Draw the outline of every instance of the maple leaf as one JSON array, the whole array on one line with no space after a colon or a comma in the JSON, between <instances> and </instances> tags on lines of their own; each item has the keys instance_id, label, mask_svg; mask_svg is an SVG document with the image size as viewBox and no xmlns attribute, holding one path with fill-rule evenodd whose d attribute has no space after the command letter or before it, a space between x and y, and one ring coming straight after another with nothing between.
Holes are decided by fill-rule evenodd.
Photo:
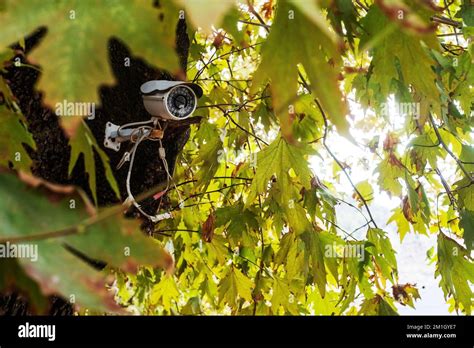
<instances>
[{"instance_id":1,"label":"maple leaf","mask_svg":"<svg viewBox=\"0 0 474 348\"><path fill-rule=\"evenodd\" d=\"M415 90L422 98L426 98L431 105L436 106L440 106L440 94L436 86L436 75L433 68L436 64L433 58L430 57L426 48L422 45L422 41L418 37L407 34L400 30L396 30L378 6L372 6L363 21L364 27L369 33L361 39L362 44L373 44L373 58L371 63L372 73L369 78L379 85L382 95L387 97L392 88L392 84L393 80L399 80L404 82L405 84L412 85ZM391 27L391 31L386 29Z\"/></svg>"},{"instance_id":2,"label":"maple leaf","mask_svg":"<svg viewBox=\"0 0 474 348\"><path fill-rule=\"evenodd\" d=\"M290 302L290 297L291 295L288 284L285 280L275 277L273 284L273 292L271 300L273 314L278 314L278 310L281 306L286 309L291 313L295 315L299 315L297 308L295 304Z\"/></svg>"},{"instance_id":3,"label":"maple leaf","mask_svg":"<svg viewBox=\"0 0 474 348\"><path fill-rule=\"evenodd\" d=\"M396 209L392 209L393 213L387 222L387 225L393 222L397 225L397 232L399 233L400 237L400 241L404 241L403 240L406 234L410 231L410 227L409 223L405 217L402 208L394 208Z\"/></svg>"},{"instance_id":4,"label":"maple leaf","mask_svg":"<svg viewBox=\"0 0 474 348\"><path fill-rule=\"evenodd\" d=\"M466 177L461 180L455 183L458 200L458 205L463 209L474 211L474 186L469 179Z\"/></svg>"},{"instance_id":5,"label":"maple leaf","mask_svg":"<svg viewBox=\"0 0 474 348\"><path fill-rule=\"evenodd\" d=\"M463 235L463 236L467 250L471 250L474 249L474 211L472 211L464 209L465 210L461 210L460 215L460 219L459 226L464 230Z\"/></svg>"},{"instance_id":6,"label":"maple leaf","mask_svg":"<svg viewBox=\"0 0 474 348\"><path fill-rule=\"evenodd\" d=\"M44 295L61 295L68 298L73 293L78 304L94 310L117 311L122 310L113 300L113 295L106 290L105 275L99 272L84 261L84 255L93 260L99 260L130 273L136 273L140 264L154 267L163 266L167 253L157 244L140 232L136 221L127 221L116 214L106 213L95 222L91 222L90 204L79 195L72 186L64 186L50 183L30 175L21 175L22 182L14 175L3 173L0 177L0 193L3 198L0 202L0 239L12 241L16 239L34 240L41 254L37 259L19 258L18 263L24 270L40 287ZM56 231L57 236L50 235L46 240L43 235L49 231ZM130 254L124 253L124 248L130 248ZM71 210L71 201L75 201L75 208ZM74 231L69 234L63 231Z\"/></svg>"},{"instance_id":7,"label":"maple leaf","mask_svg":"<svg viewBox=\"0 0 474 348\"><path fill-rule=\"evenodd\" d=\"M290 3L286 2L279 2L276 17L268 38L262 48L262 60L254 76L251 91L254 94L259 86L265 82L271 80L270 88L272 95L275 112L279 118L282 134L287 140L292 141L291 120L289 116L288 108L297 99L298 79L298 64L302 64L309 79L314 95L319 99L329 118L341 134L349 136L349 125L346 119L347 108L338 85L338 73L341 65L341 61L337 49L337 44L327 32L321 29L321 26L314 23L315 20L319 20L320 10L309 12L318 17L314 20L300 10L301 2Z\"/></svg>"},{"instance_id":8,"label":"maple leaf","mask_svg":"<svg viewBox=\"0 0 474 348\"><path fill-rule=\"evenodd\" d=\"M223 301L227 302L230 305L235 306L236 302L239 297L246 300L250 302L252 299L252 290L253 284L251 280L246 276L238 269L232 266L229 271L219 284L218 288L219 298L219 304Z\"/></svg>"},{"instance_id":9,"label":"maple leaf","mask_svg":"<svg viewBox=\"0 0 474 348\"><path fill-rule=\"evenodd\" d=\"M157 304L159 300L161 300L165 309L169 311L172 305L172 300L176 300L180 294L176 283L173 277L168 275L164 275L160 280L153 288L151 292L150 299L151 304Z\"/></svg>"},{"instance_id":10,"label":"maple leaf","mask_svg":"<svg viewBox=\"0 0 474 348\"><path fill-rule=\"evenodd\" d=\"M201 28L206 34L210 34L212 31L212 26L217 26L220 22L221 19L234 5L232 1L216 1L212 3L212 12L209 8L209 2L206 0L199 0L187 1L181 0L180 3L184 6L186 10L189 14L191 21L195 26Z\"/></svg>"},{"instance_id":11,"label":"maple leaf","mask_svg":"<svg viewBox=\"0 0 474 348\"><path fill-rule=\"evenodd\" d=\"M375 262L377 271L383 276L382 283L386 283L384 279L389 279L393 284L397 277L397 263L394 250L386 232L380 229L370 228L367 233L367 239L370 245L365 249L372 254Z\"/></svg>"},{"instance_id":12,"label":"maple leaf","mask_svg":"<svg viewBox=\"0 0 474 348\"><path fill-rule=\"evenodd\" d=\"M372 315L389 316L398 315L394 308L393 304L388 302L388 298L384 298L377 294L372 299L367 299L363 302L359 311L359 315Z\"/></svg>"},{"instance_id":13,"label":"maple leaf","mask_svg":"<svg viewBox=\"0 0 474 348\"><path fill-rule=\"evenodd\" d=\"M305 250L307 254L307 259L311 258L312 273L314 281L317 285L321 295L324 298L326 292L327 276L325 260L324 253L324 247L323 242L319 233L315 231L309 231L301 235L301 237L305 243Z\"/></svg>"},{"instance_id":14,"label":"maple leaf","mask_svg":"<svg viewBox=\"0 0 474 348\"><path fill-rule=\"evenodd\" d=\"M96 170L94 156L94 150L96 151L104 166L106 178L117 197L120 198L120 192L117 183L110 166L108 157L102 149L98 145L88 126L82 121L79 126L79 130L76 136L70 140L71 148L71 152L68 171L70 176L79 158L79 155L82 153L84 157L85 170L88 174L89 187L93 196L95 202L97 205L96 181L97 183L96 174Z\"/></svg>"},{"instance_id":15,"label":"maple leaf","mask_svg":"<svg viewBox=\"0 0 474 348\"><path fill-rule=\"evenodd\" d=\"M251 185L249 195L247 199L246 207L251 205L258 194L262 193L267 191L267 184L274 174L278 180L286 180L289 170L293 169L303 185L309 188L312 175L307 162L304 157L307 151L303 148L290 145L285 139L279 137L266 148L258 153L257 158L257 169Z\"/></svg>"},{"instance_id":16,"label":"maple leaf","mask_svg":"<svg viewBox=\"0 0 474 348\"><path fill-rule=\"evenodd\" d=\"M401 178L405 172L403 165L397 157L392 153L390 153L389 157L380 162L380 163L376 170L379 172L378 183L379 186L390 194L400 195L402 191L402 187L400 181L399 183L399 178Z\"/></svg>"},{"instance_id":17,"label":"maple leaf","mask_svg":"<svg viewBox=\"0 0 474 348\"><path fill-rule=\"evenodd\" d=\"M43 67L37 87L45 92L45 103L53 107L64 101L75 103L99 103L97 88L100 84L112 84L114 80L107 56L107 40L113 36L124 41L135 55L142 57L152 64L175 73L179 70L177 57L174 52L175 38L175 28L178 18L177 13L173 15L171 3L167 1L162 9L154 8L151 1L127 1L111 0L98 2L94 0L44 1L40 0L18 1L6 0L4 4L5 11L0 12L0 23L2 23L2 34L0 38L0 47L5 47L18 41L31 33L40 26L48 26L48 33L39 45L31 52L31 59ZM77 117L64 117L60 122L70 136L74 134L81 118Z\"/></svg>"},{"instance_id":18,"label":"maple leaf","mask_svg":"<svg viewBox=\"0 0 474 348\"><path fill-rule=\"evenodd\" d=\"M472 302L473 295L472 286L474 283L474 263L467 250L460 245L455 241L442 233L438 233L438 260L436 266L436 277L441 276L440 285L443 290L445 297L453 296L456 308L461 304L466 314L470 315L473 303Z\"/></svg>"},{"instance_id":19,"label":"maple leaf","mask_svg":"<svg viewBox=\"0 0 474 348\"><path fill-rule=\"evenodd\" d=\"M215 222L215 226L225 226L225 230L227 231L228 240L230 241L231 246L236 246L240 244L244 246L254 247L255 243L252 237L252 230L257 230L259 225L256 214L249 209L244 209L243 204L237 204L233 206L221 207L216 210L217 217Z\"/></svg>"},{"instance_id":20,"label":"maple leaf","mask_svg":"<svg viewBox=\"0 0 474 348\"><path fill-rule=\"evenodd\" d=\"M15 168L21 169L29 171L32 162L23 145L25 144L36 150L36 145L31 134L27 130L22 122L26 121L21 113L16 113L8 109L4 105L0 105L0 120L3 124L0 128L0 163L6 167L8 166L8 162L11 162Z\"/></svg>"}]
</instances>

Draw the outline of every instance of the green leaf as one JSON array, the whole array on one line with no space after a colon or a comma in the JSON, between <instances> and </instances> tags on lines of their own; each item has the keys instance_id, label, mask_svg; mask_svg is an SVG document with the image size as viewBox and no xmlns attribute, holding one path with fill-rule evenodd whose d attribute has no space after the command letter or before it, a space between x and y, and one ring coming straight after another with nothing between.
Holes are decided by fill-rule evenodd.
<instances>
[{"instance_id":1,"label":"green leaf","mask_svg":"<svg viewBox=\"0 0 474 348\"><path fill-rule=\"evenodd\" d=\"M370 244L365 248L374 258L377 269L383 277L382 281L385 282L384 279L388 279L394 284L396 283L397 275L397 263L394 250L390 241L387 235L383 230L374 228L369 228L367 235L367 240Z\"/></svg>"},{"instance_id":2,"label":"green leaf","mask_svg":"<svg viewBox=\"0 0 474 348\"><path fill-rule=\"evenodd\" d=\"M23 123L25 121L24 117L20 113L16 113L8 109L4 105L0 105L0 122L2 122L0 129L0 164L7 167L9 162L11 162L15 168L21 169L29 172L32 162L28 154L25 149L23 144L29 145L32 149L36 149L36 145L31 134L27 130Z\"/></svg>"},{"instance_id":3,"label":"green leaf","mask_svg":"<svg viewBox=\"0 0 474 348\"><path fill-rule=\"evenodd\" d=\"M89 187L92 193L95 202L97 205L96 181L97 183L94 154L94 150L98 153L104 167L107 180L118 198L120 198L120 192L116 181L110 166L108 157L102 149L98 145L88 126L83 122L81 122L76 134L73 138L70 139L71 151L68 172L70 176L79 158L79 155L82 153L84 157L85 170L88 175Z\"/></svg>"},{"instance_id":4,"label":"green leaf","mask_svg":"<svg viewBox=\"0 0 474 348\"><path fill-rule=\"evenodd\" d=\"M372 186L367 179L356 184L356 188L367 202L371 201L373 198L373 194L374 194ZM358 195L355 195L356 199L360 199Z\"/></svg>"},{"instance_id":5,"label":"green leaf","mask_svg":"<svg viewBox=\"0 0 474 348\"><path fill-rule=\"evenodd\" d=\"M179 291L177 287L176 283L173 277L168 275L164 275L160 280L153 288L151 292L150 299L151 304L156 304L160 302L160 299L166 311L170 311L172 307L172 301L176 301L179 296Z\"/></svg>"},{"instance_id":6,"label":"green leaf","mask_svg":"<svg viewBox=\"0 0 474 348\"><path fill-rule=\"evenodd\" d=\"M325 265L324 251L324 247L318 232L313 231L307 232L301 235L301 237L305 243L305 247L307 255L311 258L311 265L312 273L314 281L317 285L321 295L324 298L326 292L327 276Z\"/></svg>"},{"instance_id":7,"label":"green leaf","mask_svg":"<svg viewBox=\"0 0 474 348\"><path fill-rule=\"evenodd\" d=\"M338 73L341 63L337 50L336 43L326 30L322 30L320 25L317 25L307 16L311 14L319 18L321 14L319 9L309 12L301 12L301 6L306 6L300 2L291 3L287 2L279 2L276 17L269 35L262 48L262 60L254 76L251 92L253 95L259 86L271 79L270 89L272 94L274 109L280 120L282 135L288 140L292 140L291 124L288 108L296 100L298 85L298 72L297 65L302 64L308 76L314 95L319 99L329 118L341 134L349 136L349 125L346 119L347 107L343 101L341 92L338 85Z\"/></svg>"},{"instance_id":8,"label":"green leaf","mask_svg":"<svg viewBox=\"0 0 474 348\"><path fill-rule=\"evenodd\" d=\"M220 24L221 20L224 16L234 5L232 1L216 1L212 2L212 11L209 10L209 2L206 0L200 0L186 1L182 0L181 3L185 6L186 11L195 27L199 27L206 33L212 33L212 26L216 27Z\"/></svg>"},{"instance_id":9,"label":"green leaf","mask_svg":"<svg viewBox=\"0 0 474 348\"><path fill-rule=\"evenodd\" d=\"M257 166L256 173L251 185L249 195L246 203L246 207L250 206L254 201L257 195L267 192L268 183L274 174L278 178L276 179L286 182L289 170L293 169L302 185L306 187L310 186L311 175L312 175L305 157L307 151L303 148L290 145L283 138L279 137L267 147L258 153L256 166ZM286 187L281 187L282 191Z\"/></svg>"},{"instance_id":10,"label":"green leaf","mask_svg":"<svg viewBox=\"0 0 474 348\"><path fill-rule=\"evenodd\" d=\"M278 251L276 255L275 262L278 265L288 262L288 255L290 250L296 242L296 237L295 233L290 232L283 235L284 236L280 239Z\"/></svg>"},{"instance_id":11,"label":"green leaf","mask_svg":"<svg viewBox=\"0 0 474 348\"><path fill-rule=\"evenodd\" d=\"M437 158L442 156L441 150L437 145L437 140L434 132L422 134L410 141L408 147L412 147L411 154L411 159L413 163L419 171L425 167L426 163L430 164L431 168L437 168Z\"/></svg>"},{"instance_id":12,"label":"green leaf","mask_svg":"<svg viewBox=\"0 0 474 348\"><path fill-rule=\"evenodd\" d=\"M461 210L460 213L460 220L459 225L464 231L463 236L466 247L468 251L470 251L474 249L474 211L466 210Z\"/></svg>"},{"instance_id":13,"label":"green leaf","mask_svg":"<svg viewBox=\"0 0 474 348\"><path fill-rule=\"evenodd\" d=\"M279 307L281 306L286 310L295 315L299 314L296 307L294 303L290 303L290 298L291 294L287 283L283 280L275 277L273 282L273 286L272 288L273 292L271 300L273 314L278 314Z\"/></svg>"},{"instance_id":14,"label":"green leaf","mask_svg":"<svg viewBox=\"0 0 474 348\"><path fill-rule=\"evenodd\" d=\"M46 298L42 295L41 290L37 283L30 278L20 266L17 260L11 259L2 259L0 262L0 290L3 293L7 293L13 289L19 290L23 293L28 295L29 302L35 314L43 314L47 310L48 302Z\"/></svg>"},{"instance_id":15,"label":"green leaf","mask_svg":"<svg viewBox=\"0 0 474 348\"><path fill-rule=\"evenodd\" d=\"M357 33L359 25L357 17L357 11L354 3L350 0L335 0L331 5L328 10L328 16L336 30L339 35L343 35L347 32L347 38L352 48L354 44L354 38Z\"/></svg>"},{"instance_id":16,"label":"green leaf","mask_svg":"<svg viewBox=\"0 0 474 348\"><path fill-rule=\"evenodd\" d=\"M8 63L14 58L15 54L14 50L10 49L11 48L7 48L3 50L0 49L0 72L5 73L8 71L5 69ZM3 80L3 78L4 77L0 76L0 80Z\"/></svg>"},{"instance_id":17,"label":"green leaf","mask_svg":"<svg viewBox=\"0 0 474 348\"><path fill-rule=\"evenodd\" d=\"M216 227L221 226L226 226L226 230L232 246L236 246L240 245L255 248L255 242L253 238L253 230L257 230L259 226L256 214L252 211L244 208L243 204L236 204L238 205L222 207L216 210Z\"/></svg>"},{"instance_id":18,"label":"green leaf","mask_svg":"<svg viewBox=\"0 0 474 348\"><path fill-rule=\"evenodd\" d=\"M474 186L467 177L455 183L456 190L458 201L458 205L463 209L474 211Z\"/></svg>"},{"instance_id":19,"label":"green leaf","mask_svg":"<svg viewBox=\"0 0 474 348\"><path fill-rule=\"evenodd\" d=\"M362 304L358 315L372 315L387 316L391 316L398 315L394 306L385 299L379 295L377 295L371 299L366 299Z\"/></svg>"},{"instance_id":20,"label":"green leaf","mask_svg":"<svg viewBox=\"0 0 474 348\"><path fill-rule=\"evenodd\" d=\"M410 225L406 218L405 217L401 208L394 208L396 209L392 210L394 212L387 222L387 225L393 222L397 225L397 231L400 236L400 241L404 241L403 240L405 236L410 230Z\"/></svg>"},{"instance_id":21,"label":"green leaf","mask_svg":"<svg viewBox=\"0 0 474 348\"><path fill-rule=\"evenodd\" d=\"M377 182L381 189L385 190L390 194L401 195L402 191L402 186L398 179L404 177L405 171L402 164L395 155L391 154L390 153L389 157L381 161L378 166L376 170L379 173Z\"/></svg>"},{"instance_id":22,"label":"green leaf","mask_svg":"<svg viewBox=\"0 0 474 348\"><path fill-rule=\"evenodd\" d=\"M461 305L466 314L470 315L472 310L473 304L472 300L473 296L472 286L474 283L474 263L469 254L469 252L455 241L442 233L438 233L438 260L436 266L436 277L441 276L440 285L446 298L453 296L456 310Z\"/></svg>"},{"instance_id":23,"label":"green leaf","mask_svg":"<svg viewBox=\"0 0 474 348\"><path fill-rule=\"evenodd\" d=\"M320 294L316 287L308 296L308 303L311 304L315 315L328 315L326 316L334 315L339 313L338 298L338 294L329 291L323 299Z\"/></svg>"},{"instance_id":24,"label":"green leaf","mask_svg":"<svg viewBox=\"0 0 474 348\"><path fill-rule=\"evenodd\" d=\"M198 154L193 161L191 165L200 165L201 167L206 169L198 172L196 176L197 180L197 187L202 190L206 190L212 178L214 177L225 154L223 148L222 140L220 139L219 132L215 124L212 124L208 122L201 123L198 131L195 136L195 140L197 140L199 146L199 150Z\"/></svg>"},{"instance_id":25,"label":"green leaf","mask_svg":"<svg viewBox=\"0 0 474 348\"><path fill-rule=\"evenodd\" d=\"M256 108L253 113L254 118L258 121L262 123L262 124L265 128L266 131L270 130L277 121L275 115L272 111L270 106L269 106L265 100L262 100L262 102L258 104Z\"/></svg>"},{"instance_id":26,"label":"green leaf","mask_svg":"<svg viewBox=\"0 0 474 348\"><path fill-rule=\"evenodd\" d=\"M422 183L415 183L411 177L407 175L406 180L408 191L408 195L412 212L415 216L420 215L425 224L429 224L430 220L430 206L424 189Z\"/></svg>"},{"instance_id":27,"label":"green leaf","mask_svg":"<svg viewBox=\"0 0 474 348\"><path fill-rule=\"evenodd\" d=\"M463 1L463 3L460 9L456 14L457 19L458 18L462 18L462 19L466 26L469 26L474 27L474 8L473 4L468 1Z\"/></svg>"},{"instance_id":28,"label":"green leaf","mask_svg":"<svg viewBox=\"0 0 474 348\"><path fill-rule=\"evenodd\" d=\"M293 133L295 138L299 141L305 143L314 141L316 139L320 139L323 137L324 127L324 120L319 109L316 104L313 95L307 94L299 97L294 104L294 113L295 115L293 123Z\"/></svg>"},{"instance_id":29,"label":"green leaf","mask_svg":"<svg viewBox=\"0 0 474 348\"><path fill-rule=\"evenodd\" d=\"M370 76L380 87L380 91L382 95L388 97L388 93L392 90L390 86L393 80L399 79L408 85L412 85L418 94L428 99L431 104L435 106L440 104L440 94L435 83L436 79L436 75L433 69L435 63L421 43L419 38L405 33L400 30L392 30L389 34L384 36L373 48L373 58L371 64L373 70ZM390 25L390 21L380 9L378 6L373 5L363 20L364 29L368 32L368 37L373 37L381 32ZM398 66L400 70L401 75L399 78Z\"/></svg>"},{"instance_id":30,"label":"green leaf","mask_svg":"<svg viewBox=\"0 0 474 348\"><path fill-rule=\"evenodd\" d=\"M166 1L161 10L153 7L151 1L129 1L109 0L98 3L94 0L82 0L46 2L41 0L19 1L6 0L5 4L6 10L0 13L0 21L2 25L2 34L0 38L0 48L10 45L29 35L40 26L48 26L48 33L31 55L31 59L39 63L43 68L37 87L45 92L45 102L53 108L56 103L69 102L82 102L99 103L99 98L97 89L100 84L112 84L114 80L107 56L107 41L113 36L125 42L134 54L159 67L175 73L179 69L177 57L174 52L176 23L178 19L178 12L172 8L171 2ZM68 117L62 120L69 134L73 134L80 118Z\"/></svg>"},{"instance_id":31,"label":"green leaf","mask_svg":"<svg viewBox=\"0 0 474 348\"><path fill-rule=\"evenodd\" d=\"M223 265L225 262L228 255L228 250L225 244L226 240L221 236L214 236L211 241L211 242L207 244L207 246L210 252L209 256L211 260L214 258L218 260L219 264Z\"/></svg>"},{"instance_id":32,"label":"green leaf","mask_svg":"<svg viewBox=\"0 0 474 348\"><path fill-rule=\"evenodd\" d=\"M45 187L46 191L54 188L55 192L41 194L27 186L12 175L4 173L0 175L0 195L5 198L1 201L0 212L0 238L5 241L24 243L37 247L37 260L24 258L18 260L26 273L40 285L44 295L59 294L68 299L72 296L79 305L93 309L115 311L119 309L113 300L113 294L106 291L104 276L84 262L84 257L96 261L106 261L110 266L120 268L128 272L135 273L139 265L166 266L170 259L160 246L141 233L136 222L127 223L116 216L122 209L113 213L105 212L97 216L90 216L90 206L83 202L80 196L71 194L74 188L50 184L28 176L22 176L27 182ZM68 195L60 200L58 195ZM49 196L56 198L52 203Z\"/></svg>"},{"instance_id":33,"label":"green leaf","mask_svg":"<svg viewBox=\"0 0 474 348\"><path fill-rule=\"evenodd\" d=\"M225 15L222 19L222 25L223 29L233 37L236 45L242 45L245 41L244 31L238 29L238 22L240 18L240 13L238 9L233 6Z\"/></svg>"},{"instance_id":34,"label":"green leaf","mask_svg":"<svg viewBox=\"0 0 474 348\"><path fill-rule=\"evenodd\" d=\"M236 302L239 297L247 301L252 302L252 294L253 282L239 270L234 267L230 267L229 271L226 275L220 282L218 287L219 299L219 304L223 302L223 301L233 307L236 307Z\"/></svg>"},{"instance_id":35,"label":"green leaf","mask_svg":"<svg viewBox=\"0 0 474 348\"><path fill-rule=\"evenodd\" d=\"M460 161L466 162L464 165L465 169L469 172L474 172L474 146L471 146L465 145L463 143L461 153L459 157Z\"/></svg>"}]
</instances>

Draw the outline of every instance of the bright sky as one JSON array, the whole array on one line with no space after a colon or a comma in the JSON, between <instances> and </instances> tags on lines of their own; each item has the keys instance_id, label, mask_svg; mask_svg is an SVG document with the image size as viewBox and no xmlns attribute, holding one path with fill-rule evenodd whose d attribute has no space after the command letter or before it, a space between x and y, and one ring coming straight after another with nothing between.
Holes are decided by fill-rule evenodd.
<instances>
[{"instance_id":1,"label":"bright sky","mask_svg":"<svg viewBox=\"0 0 474 348\"><path fill-rule=\"evenodd\" d=\"M374 197L369 206L379 227L388 233L397 257L400 284L415 282L422 298L415 303L415 309L405 306L397 305L400 314L411 315L435 314L439 315L448 314L448 306L438 285L439 279L434 280L435 264L429 265L426 256L427 250L436 245L436 234L428 236L411 233L406 234L402 244L395 224L386 225L387 221L392 214L391 210L401 205L401 200L397 197L390 197L384 192L380 193L375 181L376 176L374 172L377 162L372 160L374 155L366 148L358 147L339 135L332 133L327 140L328 146L340 160L350 165L350 175L355 184L368 178L374 189ZM380 130L376 129L363 131L355 128L351 128L351 133L358 142L364 142L370 140L375 134L379 134L382 142L386 133L403 127L404 119L397 111L391 99L389 111L390 124L387 128L385 133L380 134ZM355 209L345 204L339 204L337 208L338 226L350 232L363 225L366 221ZM332 163L332 159L328 157L322 159L315 156L310 161L313 172L322 180L334 181ZM335 186L338 194L343 194L343 199L357 206L357 202L352 198L353 189L345 176L341 175L339 182ZM371 116L370 112L365 114L358 103L351 102L350 106L355 123ZM368 228L363 228L353 235L359 239L364 239ZM447 172L447 178L454 176L453 170ZM401 138L401 146L408 143L407 139Z\"/></svg>"}]
</instances>

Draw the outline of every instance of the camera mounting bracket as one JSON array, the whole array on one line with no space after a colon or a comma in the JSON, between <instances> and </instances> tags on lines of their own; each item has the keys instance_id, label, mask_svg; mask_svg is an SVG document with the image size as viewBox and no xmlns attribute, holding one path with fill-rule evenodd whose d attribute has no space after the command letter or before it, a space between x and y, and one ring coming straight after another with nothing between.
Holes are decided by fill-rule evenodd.
<instances>
[{"instance_id":1,"label":"camera mounting bracket","mask_svg":"<svg viewBox=\"0 0 474 348\"><path fill-rule=\"evenodd\" d=\"M105 129L104 146L115 151L119 151L122 143L124 142L133 141L133 137L137 135L137 131L140 129L142 135L146 138L154 140L161 139L163 138L164 132L162 129L150 128L144 129L140 127L134 128L128 128L120 129L126 125L122 126L116 125L111 122L107 122ZM153 117L150 121L142 122L137 123L137 125L141 124L152 123L154 127L156 127L158 119Z\"/></svg>"},{"instance_id":2,"label":"camera mounting bracket","mask_svg":"<svg viewBox=\"0 0 474 348\"><path fill-rule=\"evenodd\" d=\"M104 146L115 151L119 151L120 149L121 142L126 141L121 135L119 138L118 131L120 127L120 126L114 124L110 122L107 122L106 124L104 142ZM127 130L127 132L130 136L131 131L132 130Z\"/></svg>"}]
</instances>

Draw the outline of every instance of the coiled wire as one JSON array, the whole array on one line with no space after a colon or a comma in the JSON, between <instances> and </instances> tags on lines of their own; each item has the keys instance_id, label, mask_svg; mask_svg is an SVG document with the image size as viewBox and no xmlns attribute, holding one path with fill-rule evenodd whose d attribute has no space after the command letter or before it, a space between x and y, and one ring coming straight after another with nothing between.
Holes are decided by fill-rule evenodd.
<instances>
[{"instance_id":1,"label":"coiled wire","mask_svg":"<svg viewBox=\"0 0 474 348\"><path fill-rule=\"evenodd\" d=\"M127 197L126 202L131 202L140 213L154 223L166 219L172 218L173 214L170 212L159 214L158 213L161 207L164 193L168 192L171 181L177 193L179 201L179 207L183 208L183 200L174 180L169 170L169 166L166 157L165 150L163 146L162 139L157 139L150 137L155 127L147 126L146 125L151 123L164 132L165 128L162 128L161 124L158 119L153 119L148 121L136 122L123 125L119 127L117 134L121 136L120 131L126 128L140 126L133 130L130 136L130 141L134 144L130 152L126 152L123 157L118 166L119 169L124 162L125 162L127 157L130 156L130 162L127 175L126 182ZM158 141L159 145L159 156L162 161L164 169L166 173L166 188L162 191L163 195L161 195L159 204L156 215L150 215L144 211L135 199L131 191L131 187L130 183L136 152L140 143L145 140Z\"/></svg>"}]
</instances>

